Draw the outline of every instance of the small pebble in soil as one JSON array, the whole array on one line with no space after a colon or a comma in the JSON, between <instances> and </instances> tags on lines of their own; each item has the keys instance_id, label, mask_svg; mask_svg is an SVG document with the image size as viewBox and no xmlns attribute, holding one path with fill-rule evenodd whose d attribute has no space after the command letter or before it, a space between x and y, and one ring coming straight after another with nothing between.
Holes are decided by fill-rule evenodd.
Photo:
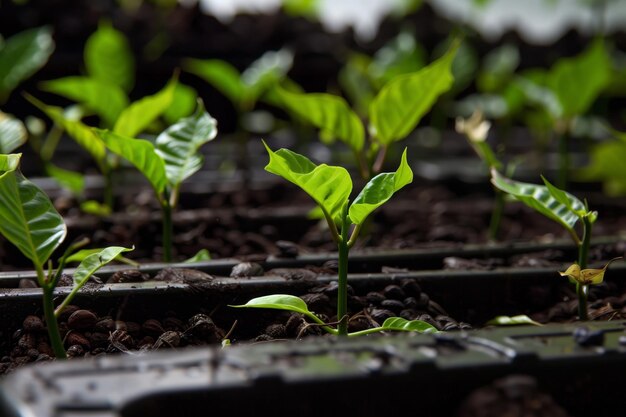
<instances>
[{"instance_id":1,"label":"small pebble in soil","mask_svg":"<svg viewBox=\"0 0 626 417\"><path fill-rule=\"evenodd\" d=\"M232 277L248 277L263 276L265 272L263 268L260 264L253 262L243 262L233 266L230 275Z\"/></svg>"}]
</instances>

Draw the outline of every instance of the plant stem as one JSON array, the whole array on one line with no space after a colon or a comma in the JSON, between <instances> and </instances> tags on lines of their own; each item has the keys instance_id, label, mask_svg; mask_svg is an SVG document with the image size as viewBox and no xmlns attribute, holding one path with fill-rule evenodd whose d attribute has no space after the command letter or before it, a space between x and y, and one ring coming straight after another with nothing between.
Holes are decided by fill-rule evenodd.
<instances>
[{"instance_id":1,"label":"plant stem","mask_svg":"<svg viewBox=\"0 0 626 417\"><path fill-rule=\"evenodd\" d=\"M500 190L496 188L495 193L494 205L491 216L489 227L489 237L488 235L490 241L496 241L499 232L500 226L505 204L505 194Z\"/></svg>"},{"instance_id":2,"label":"plant stem","mask_svg":"<svg viewBox=\"0 0 626 417\"><path fill-rule=\"evenodd\" d=\"M37 276L43 290L43 304L44 316L52 349L55 355L59 359L66 359L67 357L63 344L63 340L60 334L57 320L55 315L54 300L54 286L47 283L41 266L36 265Z\"/></svg>"},{"instance_id":3,"label":"plant stem","mask_svg":"<svg viewBox=\"0 0 626 417\"><path fill-rule=\"evenodd\" d=\"M104 205L110 209L113 213L114 200L113 191L113 186L112 169L106 168L103 172L104 181L103 200Z\"/></svg>"},{"instance_id":4,"label":"plant stem","mask_svg":"<svg viewBox=\"0 0 626 417\"><path fill-rule=\"evenodd\" d=\"M163 221L162 228L163 260L166 264L172 261L172 236L173 232L172 215L172 208L169 202L169 198L164 198L161 204Z\"/></svg>"},{"instance_id":5,"label":"plant stem","mask_svg":"<svg viewBox=\"0 0 626 417\"><path fill-rule=\"evenodd\" d=\"M581 241L578 245L578 264L581 270L587 268L587 259L589 256L589 246L591 243L591 222L588 215L582 216L583 226L583 237ZM576 294L578 297L578 319L581 321L586 321L590 318L587 313L587 294L589 291L589 285L576 282Z\"/></svg>"},{"instance_id":6,"label":"plant stem","mask_svg":"<svg viewBox=\"0 0 626 417\"><path fill-rule=\"evenodd\" d=\"M348 221L348 204L346 204L342 210L341 219L341 237L338 244L338 285L337 308L337 316L338 324L337 328L339 336L346 336L348 333L347 306L347 284L348 266L349 248L348 243L350 238L349 233L350 225Z\"/></svg>"},{"instance_id":7,"label":"plant stem","mask_svg":"<svg viewBox=\"0 0 626 417\"><path fill-rule=\"evenodd\" d=\"M568 175L570 167L570 157L568 147L569 136L565 133L560 134L558 140L558 156L559 160L558 169L558 187L563 190L567 190L568 186Z\"/></svg>"}]
</instances>

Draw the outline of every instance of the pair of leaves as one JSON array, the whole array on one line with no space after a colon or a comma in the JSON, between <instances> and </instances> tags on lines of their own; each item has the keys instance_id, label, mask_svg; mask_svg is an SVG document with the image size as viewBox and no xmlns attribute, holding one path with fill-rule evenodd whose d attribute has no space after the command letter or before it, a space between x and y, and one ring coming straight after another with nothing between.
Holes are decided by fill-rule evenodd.
<instances>
[{"instance_id":1,"label":"pair of leaves","mask_svg":"<svg viewBox=\"0 0 626 417\"><path fill-rule=\"evenodd\" d=\"M111 151L126 159L138 169L148 180L158 195L163 193L168 185L174 188L178 186L186 179L201 168L203 161L202 157L197 151L204 144L214 139L217 133L217 122L205 110L203 103L199 100L197 108L194 114L169 127L157 137L155 144L147 140L137 139L114 132L103 130L94 130Z\"/></svg>"},{"instance_id":2,"label":"pair of leaves","mask_svg":"<svg viewBox=\"0 0 626 417\"><path fill-rule=\"evenodd\" d=\"M287 49L276 51L268 51L250 65L241 73L232 65L225 61L217 59L202 60L198 59L187 59L183 66L185 70L198 76L212 85L233 103L240 111L252 107L256 101L274 85L281 81L292 66L293 56Z\"/></svg>"},{"instance_id":3,"label":"pair of leaves","mask_svg":"<svg viewBox=\"0 0 626 417\"><path fill-rule=\"evenodd\" d=\"M459 44L455 44L438 60L414 73L399 75L384 85L369 105L369 131L376 140L386 146L407 136L431 108L439 96L450 89L454 80L450 69ZM322 136L341 140L357 153L363 149L365 133L363 125L359 117L341 97L324 93L298 94L279 89L278 94L284 107L321 130Z\"/></svg>"},{"instance_id":4,"label":"pair of leaves","mask_svg":"<svg viewBox=\"0 0 626 417\"><path fill-rule=\"evenodd\" d=\"M592 224L597 218L597 213L588 211L584 203L574 196L552 185L549 181L542 177L544 185L539 185L516 181L508 178L499 173L496 169L491 169L491 181L494 186L542 214L560 224L571 233L575 233L574 230L575 223L584 216L588 216Z\"/></svg>"},{"instance_id":5,"label":"pair of leaves","mask_svg":"<svg viewBox=\"0 0 626 417\"><path fill-rule=\"evenodd\" d=\"M340 217L343 207L348 204L353 185L349 173L345 168L336 166L329 166L325 164L317 165L304 156L286 149L280 149L274 152L263 142L270 158L269 164L264 168L269 172L282 177L298 186L311 196L327 215L336 223L340 223ZM395 173L381 173L370 180L350 206L348 212L349 219L352 224L358 225L362 224L370 213L390 199L393 194L413 180L413 174L407 162L407 154L406 149L403 153L400 165Z\"/></svg>"},{"instance_id":6,"label":"pair of leaves","mask_svg":"<svg viewBox=\"0 0 626 417\"><path fill-rule=\"evenodd\" d=\"M302 314L311 319L315 322L322 325L327 331L333 332L331 328L327 326L312 312L308 308L307 304L300 298L292 295L284 294L276 294L255 298L242 305L231 305L231 307L240 308L257 308L286 310ZM435 333L438 329L426 322L418 320L408 320L398 317L392 317L385 320L381 327L376 330L381 331L414 331L422 333Z\"/></svg>"}]
</instances>

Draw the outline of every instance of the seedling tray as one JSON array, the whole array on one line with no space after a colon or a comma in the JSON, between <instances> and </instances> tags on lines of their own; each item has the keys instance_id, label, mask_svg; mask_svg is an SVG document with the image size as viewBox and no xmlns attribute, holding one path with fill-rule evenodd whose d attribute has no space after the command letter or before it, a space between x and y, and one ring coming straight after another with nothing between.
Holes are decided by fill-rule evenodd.
<instances>
[{"instance_id":1,"label":"seedling tray","mask_svg":"<svg viewBox=\"0 0 626 417\"><path fill-rule=\"evenodd\" d=\"M489 329L432 335L394 334L351 339L315 338L296 341L147 353L135 355L119 355L23 367L2 380L0 394L3 416L66 416L131 417L138 416L205 415L258 416L270 414L277 416L316 416L329 413L373 417L395 412L408 412L425 416L454 416L472 391L505 376L522 375L534 378L540 392L550 396L572 416L606 415L622 406L621 382L626 364L625 322L603 322L575 325ZM573 336L583 330L597 335L591 344Z\"/></svg>"}]
</instances>

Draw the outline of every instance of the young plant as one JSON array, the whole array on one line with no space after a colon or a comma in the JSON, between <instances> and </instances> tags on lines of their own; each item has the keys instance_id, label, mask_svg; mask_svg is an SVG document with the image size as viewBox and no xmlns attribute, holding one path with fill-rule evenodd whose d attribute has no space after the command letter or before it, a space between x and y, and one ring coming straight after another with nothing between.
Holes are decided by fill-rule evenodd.
<instances>
[{"instance_id":1,"label":"young plant","mask_svg":"<svg viewBox=\"0 0 626 417\"><path fill-rule=\"evenodd\" d=\"M431 109L438 97L450 89L455 81L450 69L460 43L455 42L442 57L416 72L398 75L386 83L370 102L368 110L369 122L368 126L369 138L366 142L366 130L360 117L341 96L324 93L311 93L305 94L290 92L277 87L277 92L283 107L319 129L321 139L329 144L336 140L344 142L352 151L361 176L366 180L380 172L383 167L388 150L393 143L403 139L412 132L426 113Z\"/></svg>"},{"instance_id":2,"label":"young plant","mask_svg":"<svg viewBox=\"0 0 626 417\"><path fill-rule=\"evenodd\" d=\"M554 186L542 176L544 185L539 185L515 181L500 174L496 169L492 167L491 174L491 181L494 186L550 219L557 222L567 230L578 249L578 257L577 262L560 275L569 277L571 282L576 285L576 290L578 298L578 314L580 320L588 320L587 303L588 286L602 281L604 271L608 265L601 272L585 272L597 270L587 270L589 249L591 242L592 225L597 220L598 212L589 210L586 200L584 203L574 196ZM579 221L582 226L582 237L577 233L575 226Z\"/></svg>"},{"instance_id":3,"label":"young plant","mask_svg":"<svg viewBox=\"0 0 626 417\"><path fill-rule=\"evenodd\" d=\"M321 209L328 224L332 237L338 248L338 271L337 328L333 328L310 311L304 301L296 296L281 294L265 296L253 299L243 305L233 306L243 308L266 308L288 310L303 314L318 324L326 331L332 334L354 336L388 330L422 331L431 332L436 330L433 326L418 320L410 321L397 317L387 319L382 326L348 334L347 295L347 285L349 250L354 245L365 220L375 209L384 204L400 189L412 182L413 174L407 162L406 150L404 151L400 165L394 173L381 173L370 180L351 204L350 197L353 185L348 171L342 167L323 164L317 165L304 156L286 149L281 149L274 152L263 142L270 158L266 170L291 182L299 187L312 197Z\"/></svg>"},{"instance_id":4,"label":"young plant","mask_svg":"<svg viewBox=\"0 0 626 417\"><path fill-rule=\"evenodd\" d=\"M483 118L483 113L479 110L475 110L473 114L467 119L457 117L455 124L456 131L465 135L469 143L475 152L483 162L488 170L494 169L501 170L504 165L497 157L495 152L487 141L487 138L491 123ZM506 201L504 192L495 187L495 193L494 204L490 220L488 236L490 240L496 240L500 229L501 220Z\"/></svg>"},{"instance_id":5,"label":"young plant","mask_svg":"<svg viewBox=\"0 0 626 417\"><path fill-rule=\"evenodd\" d=\"M215 138L217 134L217 121L206 112L202 101L198 99L198 104L194 114L170 126L157 137L155 143L145 140L136 138L113 131L94 129L94 133L106 146L113 153L125 159L133 165L144 175L151 185L159 202L162 212L163 248L163 261L172 262L172 212L177 205L181 184L201 168L204 161L203 155L198 152L200 147Z\"/></svg>"},{"instance_id":6,"label":"young plant","mask_svg":"<svg viewBox=\"0 0 626 417\"><path fill-rule=\"evenodd\" d=\"M587 113L598 98L611 83L613 72L611 58L602 39L596 39L587 49L577 56L559 59L549 70L534 69L527 71L515 81L529 103L537 108L538 112L534 114L535 120L543 120L552 130L552 134L557 138L558 160L558 169L557 186L566 190L569 179L570 163L569 148L575 122L580 119Z\"/></svg>"},{"instance_id":7,"label":"young plant","mask_svg":"<svg viewBox=\"0 0 626 417\"><path fill-rule=\"evenodd\" d=\"M51 345L56 357L67 358L57 320L59 315L93 274L103 266L115 259L122 253L133 249L115 246L97 250L83 257L73 275L73 288L57 308L54 304L54 291L60 279L68 258L73 252L86 244L86 239L69 246L58 261L57 269L53 271L50 257L63 241L67 232L66 225L46 194L23 176L19 170L21 154L0 154L0 233L21 251L24 256L30 259L35 269L38 283L43 291L43 309Z\"/></svg>"}]
</instances>

